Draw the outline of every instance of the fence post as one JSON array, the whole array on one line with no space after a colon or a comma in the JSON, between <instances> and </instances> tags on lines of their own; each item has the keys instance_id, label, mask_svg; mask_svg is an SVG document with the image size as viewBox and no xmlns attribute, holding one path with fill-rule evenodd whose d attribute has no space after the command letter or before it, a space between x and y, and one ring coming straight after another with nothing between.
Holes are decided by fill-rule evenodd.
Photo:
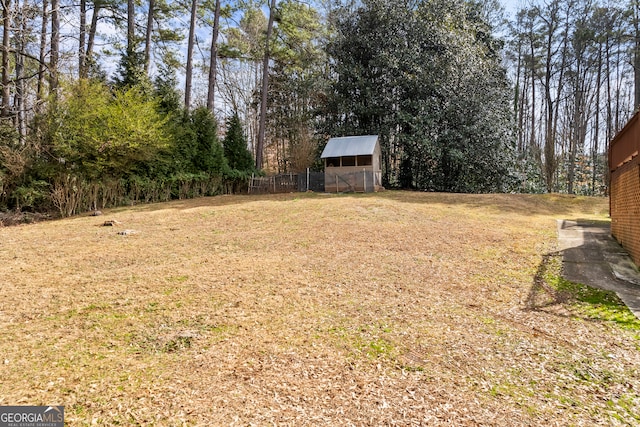
<instances>
[{"instance_id":1,"label":"fence post","mask_svg":"<svg viewBox=\"0 0 640 427\"><path fill-rule=\"evenodd\" d=\"M306 189L307 193L309 191L309 187L310 183L309 184L310 176L310 168L307 168L306 179Z\"/></svg>"},{"instance_id":2,"label":"fence post","mask_svg":"<svg viewBox=\"0 0 640 427\"><path fill-rule=\"evenodd\" d=\"M366 169L363 169L363 183L364 191L366 194L367 190L366 175Z\"/></svg>"}]
</instances>

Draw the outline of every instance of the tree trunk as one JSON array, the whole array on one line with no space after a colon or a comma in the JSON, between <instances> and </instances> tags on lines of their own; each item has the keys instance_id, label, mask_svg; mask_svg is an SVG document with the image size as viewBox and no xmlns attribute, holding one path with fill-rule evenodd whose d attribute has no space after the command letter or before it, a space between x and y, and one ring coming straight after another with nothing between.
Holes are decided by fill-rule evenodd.
<instances>
[{"instance_id":1,"label":"tree trunk","mask_svg":"<svg viewBox=\"0 0 640 427\"><path fill-rule=\"evenodd\" d=\"M552 160L552 172L551 176L554 177L552 184L557 184L558 163L556 149L557 142L559 115L560 117L560 106L564 93L564 81L567 70L568 53L570 16L570 11L571 3L569 3L565 18L565 25L564 32L561 32L562 39L562 48L560 54L560 64L558 70L558 77L556 83L555 94L555 98L553 102L554 107L552 131L552 138L554 154L555 157ZM564 154L563 150L560 155ZM564 146L560 147L564 150Z\"/></svg>"},{"instance_id":2,"label":"tree trunk","mask_svg":"<svg viewBox=\"0 0 640 427\"><path fill-rule=\"evenodd\" d=\"M78 75L80 79L86 76L84 70L86 62L85 53L86 26L86 17L87 7L86 0L80 0L79 33L78 58Z\"/></svg>"},{"instance_id":3,"label":"tree trunk","mask_svg":"<svg viewBox=\"0 0 640 427\"><path fill-rule=\"evenodd\" d=\"M57 99L58 85L58 65L60 41L60 33L59 0L52 0L51 3L51 48L50 46L49 87L50 93L53 97L54 100Z\"/></svg>"},{"instance_id":4,"label":"tree trunk","mask_svg":"<svg viewBox=\"0 0 640 427\"><path fill-rule=\"evenodd\" d=\"M256 169L261 170L263 165L263 154L265 139L268 90L269 65L270 57L270 42L273 26L274 16L276 4L276 0L271 0L268 24L267 28L264 58L263 61L263 69L260 111L258 139L256 149Z\"/></svg>"},{"instance_id":5,"label":"tree trunk","mask_svg":"<svg viewBox=\"0 0 640 427\"><path fill-rule=\"evenodd\" d=\"M575 162L577 154L577 148L581 143L585 143L581 139L582 130L581 128L583 119L582 118L583 100L584 94L580 83L579 82L581 75L581 58L577 60L576 82L573 88L574 93L573 94L573 127L569 140L569 156L567 168L567 193L572 195L575 194L575 190L574 186L575 182Z\"/></svg>"},{"instance_id":6,"label":"tree trunk","mask_svg":"<svg viewBox=\"0 0 640 427\"><path fill-rule=\"evenodd\" d=\"M217 58L218 54L217 43L219 31L220 4L220 0L216 0L214 15L214 22L211 46L211 53L208 84L207 108L213 113L215 106L215 89L217 73Z\"/></svg>"},{"instance_id":7,"label":"tree trunk","mask_svg":"<svg viewBox=\"0 0 640 427\"><path fill-rule=\"evenodd\" d=\"M559 1L554 1L549 6L549 17L540 16L545 24L546 47L545 68L543 85L546 117L545 115L544 168L544 173L546 188L547 192L552 192L554 188L555 174L557 168L556 153L556 136L559 111L559 102L562 95L563 80L566 64L567 40L567 31L566 27L563 42L563 47L561 53L561 62L559 66L554 60L556 52L554 49L555 36L559 26ZM552 88L552 79L556 72L556 67L559 75L554 88Z\"/></svg>"},{"instance_id":8,"label":"tree trunk","mask_svg":"<svg viewBox=\"0 0 640 427\"><path fill-rule=\"evenodd\" d=\"M38 109L40 105L40 101L44 98L44 86L46 66L47 29L48 23L48 0L43 0L42 7L42 16L40 40L39 61L38 75L36 99Z\"/></svg>"},{"instance_id":9,"label":"tree trunk","mask_svg":"<svg viewBox=\"0 0 640 427\"><path fill-rule=\"evenodd\" d=\"M522 84L521 85L522 55L521 43L519 41L517 49L517 55L516 72L514 94L514 122L518 123L517 134L517 147L518 153L523 152L523 136L522 110L520 109Z\"/></svg>"},{"instance_id":10,"label":"tree trunk","mask_svg":"<svg viewBox=\"0 0 640 427\"><path fill-rule=\"evenodd\" d=\"M149 68L152 37L153 27L153 23L155 7L155 0L149 0L148 7L147 25L146 32L145 40L144 63L144 70L145 74L148 74Z\"/></svg>"},{"instance_id":11,"label":"tree trunk","mask_svg":"<svg viewBox=\"0 0 640 427\"><path fill-rule=\"evenodd\" d=\"M530 43L529 47L530 53L530 68L531 90L531 121L530 126L531 126L529 138L529 148L532 149L537 146L536 139L536 86L535 82L536 76L536 70L535 41L533 37L533 33L530 33ZM536 150L536 155L540 151ZM539 166L542 167L542 164Z\"/></svg>"},{"instance_id":12,"label":"tree trunk","mask_svg":"<svg viewBox=\"0 0 640 427\"><path fill-rule=\"evenodd\" d=\"M16 114L18 134L20 143L24 145L26 138L26 118L25 95L24 62L24 50L26 46L26 40L28 28L27 25L27 18L25 15L26 6L23 2L23 9L19 16L22 20L20 27L20 31L17 38L15 57L15 66L16 86L14 103Z\"/></svg>"},{"instance_id":13,"label":"tree trunk","mask_svg":"<svg viewBox=\"0 0 640 427\"><path fill-rule=\"evenodd\" d=\"M552 76L553 56L552 44L555 31L555 14L552 13L548 25L545 66L544 86L546 119L545 128L545 140L544 144L545 164L545 181L548 194L553 191L553 180L555 168L555 136L553 122L554 124L554 105L552 97L551 80Z\"/></svg>"},{"instance_id":14,"label":"tree trunk","mask_svg":"<svg viewBox=\"0 0 640 427\"><path fill-rule=\"evenodd\" d=\"M613 116L612 105L611 76L611 47L609 35L607 33L605 52L606 72L605 72L607 100L606 101L606 140L609 141L613 136L613 131L612 118Z\"/></svg>"},{"instance_id":15,"label":"tree trunk","mask_svg":"<svg viewBox=\"0 0 640 427\"><path fill-rule=\"evenodd\" d=\"M93 52L95 37L97 29L99 14L102 7L102 1L94 1L94 8L91 23L88 32L88 39L84 57L85 61L84 71L85 73L84 77L88 76L89 67L90 67L93 61Z\"/></svg>"},{"instance_id":16,"label":"tree trunk","mask_svg":"<svg viewBox=\"0 0 640 427\"><path fill-rule=\"evenodd\" d=\"M127 0L127 47L128 53L132 53L135 48L135 4L134 0Z\"/></svg>"},{"instance_id":17,"label":"tree trunk","mask_svg":"<svg viewBox=\"0 0 640 427\"><path fill-rule=\"evenodd\" d=\"M10 0L2 0L3 12L3 31L2 54L2 102L0 110L0 116L5 117L10 116L10 92L9 88L10 80L9 74L10 72L9 68L10 58L10 40L11 18L10 9L11 5Z\"/></svg>"},{"instance_id":18,"label":"tree trunk","mask_svg":"<svg viewBox=\"0 0 640 427\"><path fill-rule=\"evenodd\" d=\"M600 44L598 51L596 91L594 127L593 138L593 143L591 152L592 160L591 194L596 196L596 186L595 188L597 173L597 160L599 144L600 110L600 97L602 73L602 47Z\"/></svg>"},{"instance_id":19,"label":"tree trunk","mask_svg":"<svg viewBox=\"0 0 640 427\"><path fill-rule=\"evenodd\" d=\"M197 10L197 0L192 0L191 11L190 26L188 40L187 60L185 78L185 109L188 113L190 110L191 97L193 58L193 51L195 39L196 14Z\"/></svg>"}]
</instances>

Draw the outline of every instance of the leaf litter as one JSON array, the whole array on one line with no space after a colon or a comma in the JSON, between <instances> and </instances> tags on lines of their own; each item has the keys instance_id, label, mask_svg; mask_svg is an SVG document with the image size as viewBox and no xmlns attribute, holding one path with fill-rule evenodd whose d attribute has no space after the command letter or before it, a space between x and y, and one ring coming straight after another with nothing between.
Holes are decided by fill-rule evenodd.
<instances>
[{"instance_id":1,"label":"leaf litter","mask_svg":"<svg viewBox=\"0 0 640 427\"><path fill-rule=\"evenodd\" d=\"M397 192L362 195L293 194L270 196L224 196L113 210L107 214L139 232L134 239L122 239L87 216L1 229L0 258L0 328L0 405L37 404L64 405L67 425L468 425L517 426L542 425L640 425L640 349L637 333L578 315L567 302L556 300L535 281L544 258L555 251L557 218L607 218L607 199L546 195L473 195Z\"/></svg>"}]
</instances>

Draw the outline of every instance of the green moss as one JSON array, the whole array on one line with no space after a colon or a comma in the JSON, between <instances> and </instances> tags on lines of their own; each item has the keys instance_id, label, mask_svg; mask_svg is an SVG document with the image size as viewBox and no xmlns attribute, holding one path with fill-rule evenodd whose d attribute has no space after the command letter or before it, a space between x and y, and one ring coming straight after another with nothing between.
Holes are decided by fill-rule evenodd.
<instances>
[{"instance_id":1,"label":"green moss","mask_svg":"<svg viewBox=\"0 0 640 427\"><path fill-rule=\"evenodd\" d=\"M578 315L594 320L599 320L609 322L623 329L634 331L640 331L640 321L619 298L614 292L595 288L585 285L568 281L559 276L559 268L553 271L548 273L545 278L546 282L558 292L561 300L566 302ZM638 333L634 337L639 338Z\"/></svg>"}]
</instances>

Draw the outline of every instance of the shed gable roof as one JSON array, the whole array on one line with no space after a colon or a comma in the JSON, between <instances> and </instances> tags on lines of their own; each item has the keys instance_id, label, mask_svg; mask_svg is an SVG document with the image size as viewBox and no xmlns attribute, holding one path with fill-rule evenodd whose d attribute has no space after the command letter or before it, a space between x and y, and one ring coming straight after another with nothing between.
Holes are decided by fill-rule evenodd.
<instances>
[{"instance_id":1,"label":"shed gable roof","mask_svg":"<svg viewBox=\"0 0 640 427\"><path fill-rule=\"evenodd\" d=\"M365 155L373 155L379 138L377 135L367 135L365 136L359 136L339 137L331 138L328 142L322 153L321 158L350 156Z\"/></svg>"}]
</instances>

